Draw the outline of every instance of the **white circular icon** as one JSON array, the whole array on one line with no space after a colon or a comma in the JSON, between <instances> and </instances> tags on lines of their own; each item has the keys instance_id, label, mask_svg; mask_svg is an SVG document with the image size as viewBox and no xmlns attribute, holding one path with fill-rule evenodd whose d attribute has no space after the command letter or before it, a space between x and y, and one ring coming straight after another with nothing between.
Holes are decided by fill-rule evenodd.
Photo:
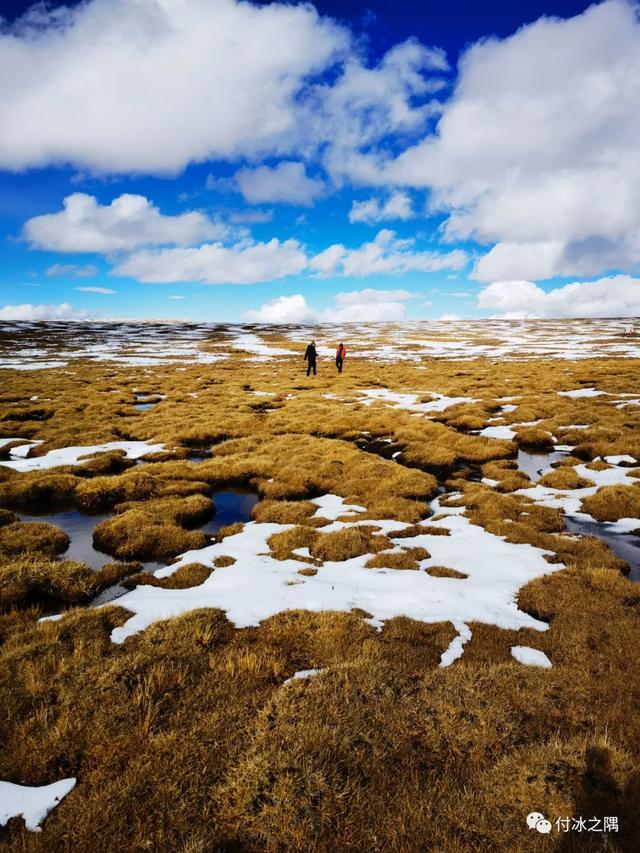
<instances>
[{"instance_id":1,"label":"white circular icon","mask_svg":"<svg viewBox=\"0 0 640 853\"><path fill-rule=\"evenodd\" d=\"M527 824L530 829L536 828L537 823L541 820L544 820L544 814L537 812L531 812L526 819Z\"/></svg>"},{"instance_id":2,"label":"white circular icon","mask_svg":"<svg viewBox=\"0 0 640 853\"><path fill-rule=\"evenodd\" d=\"M539 833L543 834L547 834L551 832L552 825L550 821L543 818L537 822L535 827Z\"/></svg>"}]
</instances>

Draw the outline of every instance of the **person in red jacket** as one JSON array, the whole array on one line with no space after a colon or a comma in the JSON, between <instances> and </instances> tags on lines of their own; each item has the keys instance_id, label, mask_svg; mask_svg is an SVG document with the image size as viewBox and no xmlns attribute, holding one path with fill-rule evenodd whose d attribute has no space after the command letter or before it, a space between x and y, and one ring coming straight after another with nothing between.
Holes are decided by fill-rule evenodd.
<instances>
[{"instance_id":1,"label":"person in red jacket","mask_svg":"<svg viewBox=\"0 0 640 853\"><path fill-rule=\"evenodd\" d=\"M336 365L339 373L342 373L343 366L344 360L346 357L346 349L343 343L340 343L336 351Z\"/></svg>"}]
</instances>

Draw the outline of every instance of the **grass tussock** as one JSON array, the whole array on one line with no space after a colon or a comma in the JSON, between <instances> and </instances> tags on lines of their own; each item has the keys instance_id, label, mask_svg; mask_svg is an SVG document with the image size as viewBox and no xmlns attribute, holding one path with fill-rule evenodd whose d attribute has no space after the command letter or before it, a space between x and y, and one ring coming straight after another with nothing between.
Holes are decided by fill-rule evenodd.
<instances>
[{"instance_id":1,"label":"grass tussock","mask_svg":"<svg viewBox=\"0 0 640 853\"><path fill-rule=\"evenodd\" d=\"M148 585L166 589L183 589L202 585L214 569L200 564L195 563L182 566L166 578L157 578L152 574L141 572L130 575L124 582L124 586L131 589L141 585Z\"/></svg>"},{"instance_id":2,"label":"grass tussock","mask_svg":"<svg viewBox=\"0 0 640 853\"><path fill-rule=\"evenodd\" d=\"M551 450L555 443L551 434L545 430L534 427L519 428L516 433L515 442L522 448L540 451Z\"/></svg>"},{"instance_id":3,"label":"grass tussock","mask_svg":"<svg viewBox=\"0 0 640 853\"><path fill-rule=\"evenodd\" d=\"M393 539L412 538L419 535L424 535L447 536L451 535L451 531L445 527L440 527L432 524L427 527L420 525L411 525L403 529L393 533Z\"/></svg>"},{"instance_id":4,"label":"grass tussock","mask_svg":"<svg viewBox=\"0 0 640 853\"><path fill-rule=\"evenodd\" d=\"M463 579L467 577L467 575L456 570L443 566L430 566L425 570L428 574L434 577L438 577L458 579Z\"/></svg>"},{"instance_id":5,"label":"grass tussock","mask_svg":"<svg viewBox=\"0 0 640 853\"><path fill-rule=\"evenodd\" d=\"M385 536L379 535L374 527L362 526L353 528L349 528L330 533L319 532L313 539L309 548L312 556L322 561L341 561L366 554L376 553L389 547L391 543Z\"/></svg>"},{"instance_id":6,"label":"grass tussock","mask_svg":"<svg viewBox=\"0 0 640 853\"><path fill-rule=\"evenodd\" d=\"M123 578L137 570L136 564L108 564L98 571L93 571L85 564L73 561L48 560L31 555L21 555L5 561L0 566L0 611L6 611L11 608L23 608L34 605L49 608L65 604L79 604L88 601L101 590L119 582Z\"/></svg>"},{"instance_id":7,"label":"grass tussock","mask_svg":"<svg viewBox=\"0 0 640 853\"><path fill-rule=\"evenodd\" d=\"M573 468L566 466L556 468L543 476L539 481L542 486L562 490L571 490L589 487L594 485L593 481L580 477Z\"/></svg>"},{"instance_id":8,"label":"grass tussock","mask_svg":"<svg viewBox=\"0 0 640 853\"><path fill-rule=\"evenodd\" d=\"M640 483L627 486L620 485L600 488L595 494L584 499L582 503L582 510L591 515L599 521L616 521L622 518L640 518Z\"/></svg>"},{"instance_id":9,"label":"grass tussock","mask_svg":"<svg viewBox=\"0 0 640 853\"><path fill-rule=\"evenodd\" d=\"M310 521L312 517L319 507L309 501L301 501L271 500L266 499L257 503L252 512L252 518L257 522L266 522L284 524L303 524Z\"/></svg>"},{"instance_id":10,"label":"grass tussock","mask_svg":"<svg viewBox=\"0 0 640 853\"><path fill-rule=\"evenodd\" d=\"M66 533L54 525L44 522L25 522L16 521L0 526L0 556L11 556L31 552L35 552L51 557L63 553L68 547L70 540Z\"/></svg>"},{"instance_id":11,"label":"grass tussock","mask_svg":"<svg viewBox=\"0 0 640 853\"><path fill-rule=\"evenodd\" d=\"M425 548L418 547L404 549L400 551L386 552L384 551L371 558L366 564L366 568L382 568L416 570L420 568L420 561L427 559L431 556Z\"/></svg>"},{"instance_id":12,"label":"grass tussock","mask_svg":"<svg viewBox=\"0 0 640 853\"><path fill-rule=\"evenodd\" d=\"M188 531L176 524L167 521L143 510L131 509L99 523L94 529L93 540L95 547L120 559L129 560L167 560L185 551L204 547L208 540L205 534L195 531Z\"/></svg>"}]
</instances>

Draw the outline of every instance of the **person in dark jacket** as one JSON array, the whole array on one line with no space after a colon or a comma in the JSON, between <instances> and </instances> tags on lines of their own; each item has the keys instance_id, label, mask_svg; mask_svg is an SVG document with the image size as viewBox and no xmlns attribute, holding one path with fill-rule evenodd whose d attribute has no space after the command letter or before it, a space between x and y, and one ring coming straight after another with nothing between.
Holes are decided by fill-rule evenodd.
<instances>
[{"instance_id":1,"label":"person in dark jacket","mask_svg":"<svg viewBox=\"0 0 640 853\"><path fill-rule=\"evenodd\" d=\"M308 346L305 352L304 359L307 363L307 370L306 375L309 376L312 369L315 376L317 373L316 365L317 357L317 353L314 339Z\"/></svg>"},{"instance_id":2,"label":"person in dark jacket","mask_svg":"<svg viewBox=\"0 0 640 853\"><path fill-rule=\"evenodd\" d=\"M340 343L336 351L336 366L339 373L342 373L343 366L344 360L346 356L346 349L343 343Z\"/></svg>"}]
</instances>

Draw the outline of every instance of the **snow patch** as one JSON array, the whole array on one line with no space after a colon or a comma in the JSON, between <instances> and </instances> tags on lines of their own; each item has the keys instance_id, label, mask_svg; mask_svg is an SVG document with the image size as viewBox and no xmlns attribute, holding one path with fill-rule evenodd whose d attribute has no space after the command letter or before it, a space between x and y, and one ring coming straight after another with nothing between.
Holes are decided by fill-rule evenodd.
<instances>
[{"instance_id":1,"label":"snow patch","mask_svg":"<svg viewBox=\"0 0 640 853\"><path fill-rule=\"evenodd\" d=\"M283 682L283 685L287 685L291 683L296 680L305 680L320 674L325 670L321 669L307 669L303 670L297 671L289 678Z\"/></svg>"},{"instance_id":2,"label":"snow patch","mask_svg":"<svg viewBox=\"0 0 640 853\"><path fill-rule=\"evenodd\" d=\"M5 460L0 460L0 466L7 467L20 472L25 472L69 465L78 465L88 461L90 457L100 453L118 450L122 450L128 459L137 459L147 454L164 451L164 444L150 444L145 441L114 441L98 445L90 446L75 446L51 450L46 454L39 457ZM11 452L11 457L19 454Z\"/></svg>"},{"instance_id":3,"label":"snow patch","mask_svg":"<svg viewBox=\"0 0 640 853\"><path fill-rule=\"evenodd\" d=\"M120 643L158 620L167 619L200 608L221 608L237 628L256 626L269 617L288 610L349 612L357 608L371 614L369 623L377 627L400 615L427 623L452 622L462 638L445 654L445 661L456 658L468 633L463 626L476 621L512 630L526 627L545 631L549 626L517 608L517 590L533 579L563 569L562 563L551 564L544 559L552 553L526 544L512 544L474 524L461 514L464 507L444 507L437 498L430 506L440 517L436 523L428 519L420 523L422 531L411 537L393 540L393 533L407 528L408 524L391 519L334 521L330 529L344 529L365 524L374 526L389 535L394 545L403 548L424 547L432 555L416 570L366 568L370 553L342 561L327 561L317 566L317 574L303 577L298 572L309 565L295 559L278 560L271 556L268 541L273 534L292 529L292 525L250 522L240 532L204 548L186 552L174 563L156 571L156 577L167 577L182 566L196 562L212 567L218 556L234 557L234 565L216 568L200 586L184 589L140 586L113 602L133 614L126 623L112 631L112 641ZM446 566L467 576L463 579L430 576L427 571L432 566ZM430 535L431 525L449 528L450 536Z\"/></svg>"},{"instance_id":4,"label":"snow patch","mask_svg":"<svg viewBox=\"0 0 640 853\"><path fill-rule=\"evenodd\" d=\"M20 816L24 818L26 828L31 832L41 832L40 825L50 812L76 785L76 778L68 778L48 785L32 787L20 785L0 780L0 826L5 826L11 818Z\"/></svg>"},{"instance_id":5,"label":"snow patch","mask_svg":"<svg viewBox=\"0 0 640 853\"><path fill-rule=\"evenodd\" d=\"M367 406L379 401L388 403L393 408L398 408L417 413L441 412L450 407L458 404L479 402L476 398L464 397L450 397L433 392L427 392L423 394L401 393L393 392L388 389L364 389L358 392L366 399L360 401ZM421 403L417 402L419 398L428 394L435 399Z\"/></svg>"},{"instance_id":6,"label":"snow patch","mask_svg":"<svg viewBox=\"0 0 640 853\"><path fill-rule=\"evenodd\" d=\"M510 648L512 656L519 662L525 665L536 666L550 669L553 665L545 653L527 646L515 646Z\"/></svg>"}]
</instances>

